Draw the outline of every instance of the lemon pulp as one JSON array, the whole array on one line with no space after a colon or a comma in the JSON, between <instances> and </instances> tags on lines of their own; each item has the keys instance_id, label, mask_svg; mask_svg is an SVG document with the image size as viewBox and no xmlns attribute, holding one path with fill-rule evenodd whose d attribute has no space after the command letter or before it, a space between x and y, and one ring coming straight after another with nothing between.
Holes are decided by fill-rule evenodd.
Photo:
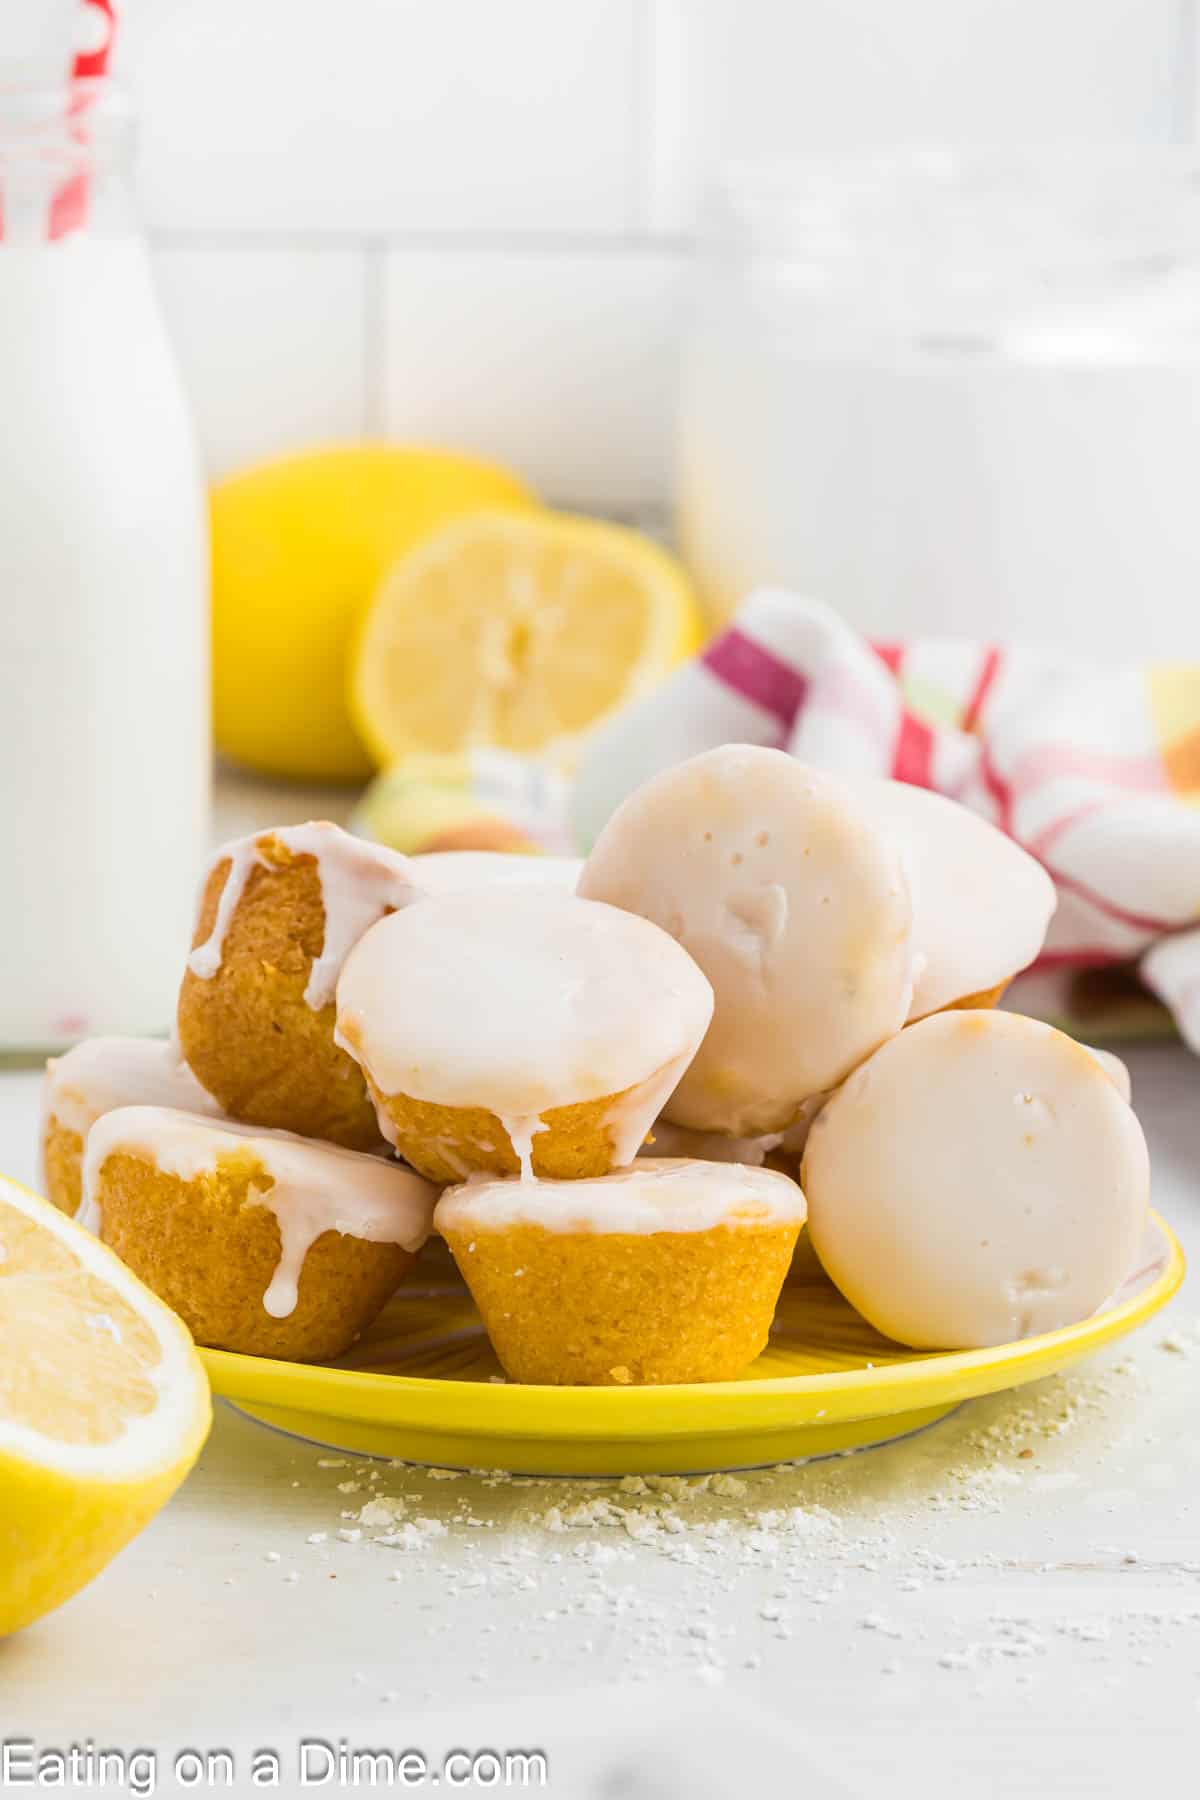
<instances>
[{"instance_id":1,"label":"lemon pulp","mask_svg":"<svg viewBox=\"0 0 1200 1800\"><path fill-rule=\"evenodd\" d=\"M48 1612L91 1579L169 1498L197 1457L212 1419L206 1379L185 1328L105 1247L51 1206L0 1177L0 1636Z\"/></svg>"},{"instance_id":2,"label":"lemon pulp","mask_svg":"<svg viewBox=\"0 0 1200 1800\"><path fill-rule=\"evenodd\" d=\"M350 707L362 736L381 763L415 751L451 753L487 746L548 756L568 764L588 730L619 706L656 684L700 642L699 612L688 579L675 559L639 533L615 525L542 511L473 514L447 526L398 559L365 616L351 664Z\"/></svg>"}]
</instances>

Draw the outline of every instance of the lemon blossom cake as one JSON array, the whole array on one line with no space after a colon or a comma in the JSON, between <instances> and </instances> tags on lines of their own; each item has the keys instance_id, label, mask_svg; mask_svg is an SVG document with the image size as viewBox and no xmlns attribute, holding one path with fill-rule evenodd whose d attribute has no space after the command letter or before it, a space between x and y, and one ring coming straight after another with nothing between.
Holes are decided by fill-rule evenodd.
<instances>
[{"instance_id":1,"label":"lemon blossom cake","mask_svg":"<svg viewBox=\"0 0 1200 1800\"><path fill-rule=\"evenodd\" d=\"M177 1033L184 1056L203 1085L229 1116L366 1150L380 1143L374 1112L357 1065L334 1041L334 988L346 955L370 925L413 900L417 892L406 857L351 836L332 824L319 822L269 831L231 843L217 853L204 883L195 934L178 1001Z\"/></svg>"},{"instance_id":2,"label":"lemon blossom cake","mask_svg":"<svg viewBox=\"0 0 1200 1800\"><path fill-rule=\"evenodd\" d=\"M436 1189L391 1161L291 1135L150 1106L110 1111L91 1128L84 1157L84 1202L78 1217L187 1323L197 1342L217 1348L299 1360L323 1360L347 1349L390 1297L429 1234Z\"/></svg>"},{"instance_id":3,"label":"lemon blossom cake","mask_svg":"<svg viewBox=\"0 0 1200 1800\"><path fill-rule=\"evenodd\" d=\"M658 927L617 909L546 889L501 887L457 893L413 905L372 927L348 958L338 986L337 1039L363 1066L386 1136L409 1162L432 1180L456 1180L475 1170L566 1178L597 1175L631 1161L704 1036L712 1013L712 988L687 953Z\"/></svg>"},{"instance_id":4,"label":"lemon blossom cake","mask_svg":"<svg viewBox=\"0 0 1200 1800\"><path fill-rule=\"evenodd\" d=\"M46 1196L62 1211L73 1217L81 1201L83 1145L96 1118L118 1107L146 1104L215 1115L221 1110L180 1057L178 1048L164 1040L123 1037L99 1037L86 1040L47 1063L42 1090L42 1170Z\"/></svg>"},{"instance_id":5,"label":"lemon blossom cake","mask_svg":"<svg viewBox=\"0 0 1200 1800\"><path fill-rule=\"evenodd\" d=\"M549 1384L628 1385L732 1379L765 1347L776 1303L805 1214L804 1195L793 1180L769 1169L703 1161L640 1159L635 1165L592 1180L550 1181L476 1178L445 1192L434 1215L480 1310L498 1357L512 1379Z\"/></svg>"},{"instance_id":6,"label":"lemon blossom cake","mask_svg":"<svg viewBox=\"0 0 1200 1800\"><path fill-rule=\"evenodd\" d=\"M716 1011L705 1041L663 1111L673 1124L742 1137L782 1131L797 1120L806 1101L840 1082L853 1067L906 1022L912 997L911 903L901 856L845 786L779 751L744 745L730 745L699 755L654 777L623 802L601 834L580 877L579 893L653 920L688 950L713 984Z\"/></svg>"},{"instance_id":7,"label":"lemon blossom cake","mask_svg":"<svg viewBox=\"0 0 1200 1800\"><path fill-rule=\"evenodd\" d=\"M406 857L321 823L265 831L220 849L206 875L178 1004L177 1044L97 1038L47 1065L42 1146L48 1190L183 1319L201 1345L246 1354L314 1362L342 1355L373 1322L435 1229L442 1286L458 1266L506 1374L517 1382L613 1387L736 1380L764 1349L788 1271L794 1308L830 1302L829 1279L876 1330L919 1351L983 1348L1068 1326L1099 1309L1132 1270L1149 1204L1149 1166L1123 1063L1039 1022L995 1009L999 990L1040 952L1056 896L1040 865L983 820L936 795L863 776L834 777L769 748L726 744L653 777L615 812L585 863L476 848Z\"/></svg>"},{"instance_id":8,"label":"lemon blossom cake","mask_svg":"<svg viewBox=\"0 0 1200 1800\"><path fill-rule=\"evenodd\" d=\"M913 911L914 988L909 1017L913 1020L948 1006L967 1007L993 1005L1011 978L1034 961L1041 949L1057 902L1055 886L1041 865L1011 838L969 809L948 798L915 785L863 776L841 776L863 809L893 839L904 858L911 891Z\"/></svg>"},{"instance_id":9,"label":"lemon blossom cake","mask_svg":"<svg viewBox=\"0 0 1200 1800\"><path fill-rule=\"evenodd\" d=\"M827 1273L856 1308L883 1334L920 1349L994 1346L1070 1324L1093 1313L1129 1274L1144 1228L1149 1198L1149 1158L1139 1123L1109 1074L1088 1049L1040 1021L999 1011L946 1011L913 1025L874 1054L825 1105L810 1131L802 1166L812 1243Z\"/></svg>"}]
</instances>

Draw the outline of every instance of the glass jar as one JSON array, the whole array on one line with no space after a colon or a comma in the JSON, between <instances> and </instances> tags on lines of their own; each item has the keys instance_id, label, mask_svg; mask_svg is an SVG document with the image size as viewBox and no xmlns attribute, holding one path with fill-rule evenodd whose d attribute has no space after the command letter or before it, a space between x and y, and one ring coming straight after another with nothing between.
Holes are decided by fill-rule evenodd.
<instances>
[{"instance_id":1,"label":"glass jar","mask_svg":"<svg viewBox=\"0 0 1200 1800\"><path fill-rule=\"evenodd\" d=\"M206 840L209 779L206 513L193 433L126 187L130 135L126 113L102 84L76 83L59 91L0 90L0 386L5 410L0 450L0 814L6 841L0 868L0 1049L55 1048L94 1032L150 1033L168 1028L185 951L195 882Z\"/></svg>"},{"instance_id":2,"label":"glass jar","mask_svg":"<svg viewBox=\"0 0 1200 1800\"><path fill-rule=\"evenodd\" d=\"M693 314L684 359L676 492L678 537L718 620L753 586L775 581L828 601L872 636L949 635L1054 643L1094 658L1195 657L1200 649L1200 165L1188 152L939 153L846 157L731 169L713 195L701 244Z\"/></svg>"}]
</instances>

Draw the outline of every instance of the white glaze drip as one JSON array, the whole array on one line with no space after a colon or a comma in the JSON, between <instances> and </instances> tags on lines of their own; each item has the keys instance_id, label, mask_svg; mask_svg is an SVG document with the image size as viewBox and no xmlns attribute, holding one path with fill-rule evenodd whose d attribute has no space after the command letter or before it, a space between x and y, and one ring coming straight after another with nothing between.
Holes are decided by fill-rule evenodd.
<instances>
[{"instance_id":1,"label":"white glaze drip","mask_svg":"<svg viewBox=\"0 0 1200 1800\"><path fill-rule=\"evenodd\" d=\"M97 1037L82 1042L61 1056L48 1060L42 1089L43 1129L52 1117L59 1125L85 1139L96 1118L121 1106L152 1105L219 1116L219 1107L182 1060L177 1046L165 1040L127 1037Z\"/></svg>"},{"instance_id":2,"label":"white glaze drip","mask_svg":"<svg viewBox=\"0 0 1200 1800\"><path fill-rule=\"evenodd\" d=\"M439 1135L433 1141L439 1154L460 1180L468 1178L472 1171L461 1155L461 1146L457 1141Z\"/></svg>"},{"instance_id":3,"label":"white glaze drip","mask_svg":"<svg viewBox=\"0 0 1200 1800\"><path fill-rule=\"evenodd\" d=\"M617 1095L607 1111L605 1121L612 1146L614 1167L620 1168L633 1163L638 1156L655 1121L691 1060L690 1053L672 1059L644 1081Z\"/></svg>"},{"instance_id":4,"label":"white glaze drip","mask_svg":"<svg viewBox=\"0 0 1200 1800\"><path fill-rule=\"evenodd\" d=\"M272 1185L253 1191L251 1203L264 1206L276 1216L282 1241L279 1261L263 1298L264 1309L274 1317L287 1317L295 1308L300 1275L307 1252L324 1233L331 1230L369 1242L393 1243L415 1253L428 1238L437 1188L413 1173L381 1158L279 1132L153 1107L128 1107L104 1114L89 1134L83 1169L83 1198L78 1221L98 1234L102 1220L98 1189L103 1164L113 1153L126 1152L148 1159L163 1173L187 1182L216 1169L222 1160L251 1155Z\"/></svg>"},{"instance_id":5,"label":"white glaze drip","mask_svg":"<svg viewBox=\"0 0 1200 1800\"><path fill-rule=\"evenodd\" d=\"M636 1234L707 1231L722 1225L780 1225L804 1222L806 1206L802 1190L791 1178L769 1169L696 1160L640 1158L631 1166L597 1178L525 1182L517 1178L476 1177L443 1193L435 1214L436 1229L497 1229L531 1223L552 1231Z\"/></svg>"},{"instance_id":6,"label":"white glaze drip","mask_svg":"<svg viewBox=\"0 0 1200 1800\"><path fill-rule=\"evenodd\" d=\"M499 1114L499 1120L509 1138L513 1150L520 1162L521 1180L532 1181L536 1179L532 1168L533 1139L536 1134L546 1131L547 1127L539 1115Z\"/></svg>"},{"instance_id":7,"label":"white glaze drip","mask_svg":"<svg viewBox=\"0 0 1200 1800\"><path fill-rule=\"evenodd\" d=\"M278 828L237 840L218 851L207 872L228 858L230 864L209 937L189 953L188 968L201 979L211 979L221 966L225 937L254 865L269 866L261 848L274 840L298 855L314 857L320 882L324 922L323 950L312 962L304 998L315 1012L331 1001L346 956L365 931L388 912L401 909L418 895L409 860L400 854L359 839L328 822L310 822L300 826Z\"/></svg>"}]
</instances>

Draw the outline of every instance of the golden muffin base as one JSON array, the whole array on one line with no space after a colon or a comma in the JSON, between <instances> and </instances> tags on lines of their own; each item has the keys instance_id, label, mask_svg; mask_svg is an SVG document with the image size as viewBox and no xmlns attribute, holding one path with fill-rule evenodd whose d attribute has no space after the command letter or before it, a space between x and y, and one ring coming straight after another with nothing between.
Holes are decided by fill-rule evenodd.
<instances>
[{"instance_id":1,"label":"golden muffin base","mask_svg":"<svg viewBox=\"0 0 1200 1800\"><path fill-rule=\"evenodd\" d=\"M445 1234L506 1374L516 1382L552 1385L652 1385L719 1381L734 1378L763 1351L799 1231L799 1225L723 1225L705 1231L634 1234L586 1231L562 1232L524 1223L502 1229L458 1227Z\"/></svg>"},{"instance_id":2,"label":"golden muffin base","mask_svg":"<svg viewBox=\"0 0 1200 1800\"><path fill-rule=\"evenodd\" d=\"M59 1210L72 1217L78 1212L82 1191L82 1169L83 1141L79 1133L61 1124L54 1114L46 1118L42 1143L42 1171L45 1197Z\"/></svg>"},{"instance_id":3,"label":"golden muffin base","mask_svg":"<svg viewBox=\"0 0 1200 1800\"><path fill-rule=\"evenodd\" d=\"M416 1258L398 1245L370 1242L327 1230L309 1248L300 1273L297 1306L288 1317L275 1319L261 1305L280 1260L280 1230L273 1212L254 1198L270 1189L273 1180L251 1153L221 1157L217 1167L186 1181L160 1171L155 1163L132 1151L113 1151L97 1173L101 1239L182 1319L199 1345L299 1362L326 1360L346 1351L378 1314Z\"/></svg>"},{"instance_id":4,"label":"golden muffin base","mask_svg":"<svg viewBox=\"0 0 1200 1800\"><path fill-rule=\"evenodd\" d=\"M382 1147L378 1123L358 1064L334 1043L335 1002L314 1011L303 997L313 962L324 946L325 918L317 859L271 838L259 848L267 862L252 865L223 942L221 967L207 980L186 970L178 1000L177 1029L182 1054L196 1076L229 1117L367 1151ZM221 893L232 866L227 857L215 865L206 882L192 948L197 948L211 936Z\"/></svg>"},{"instance_id":5,"label":"golden muffin base","mask_svg":"<svg viewBox=\"0 0 1200 1800\"><path fill-rule=\"evenodd\" d=\"M425 1178L444 1184L456 1183L474 1171L510 1175L521 1173L520 1160L500 1119L487 1109L448 1106L399 1095L383 1095L369 1081L382 1117L385 1112L394 1130L398 1152ZM545 1128L532 1137L531 1163L535 1176L547 1179L575 1179L605 1175L614 1168L614 1149L608 1117L626 1096L620 1094L548 1109L541 1116Z\"/></svg>"}]
</instances>

